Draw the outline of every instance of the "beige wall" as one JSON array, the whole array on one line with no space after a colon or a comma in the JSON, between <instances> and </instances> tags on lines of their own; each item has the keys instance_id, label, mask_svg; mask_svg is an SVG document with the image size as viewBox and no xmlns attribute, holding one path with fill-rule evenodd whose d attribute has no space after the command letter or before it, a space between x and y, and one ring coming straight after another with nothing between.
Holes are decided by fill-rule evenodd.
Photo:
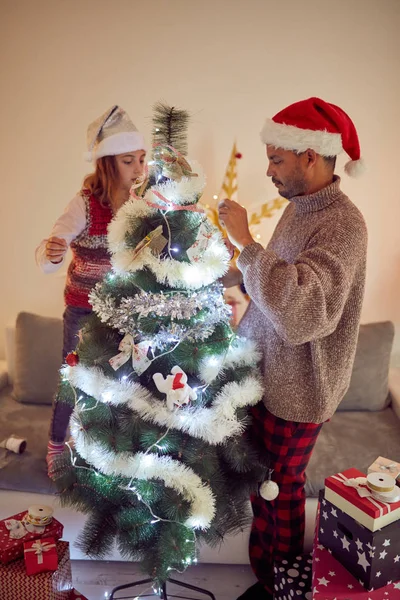
<instances>
[{"instance_id":1,"label":"beige wall","mask_svg":"<svg viewBox=\"0 0 400 600\"><path fill-rule=\"evenodd\" d=\"M194 114L190 132L190 155L203 163L209 179L208 195L218 191L234 137L244 156L240 166L241 202L252 207L275 196L274 187L265 178L265 159L258 135L265 117L294 101L315 94L342 106L355 120L369 171L360 181L343 180L343 187L365 214L370 231L368 281L363 320L388 319L400 321L400 207L397 176L400 102L399 0L284 0L200 0L112 0L2 0L0 21L1 67L1 139L1 260L0 329L22 309L50 315L61 315L63 276L43 276L36 269L33 256L35 245L49 232L52 223L79 187L88 166L82 161L87 123L116 102L126 108L139 127L149 136L152 104L159 98L188 109ZM272 221L262 231L265 242L270 234Z\"/></svg>"}]
</instances>

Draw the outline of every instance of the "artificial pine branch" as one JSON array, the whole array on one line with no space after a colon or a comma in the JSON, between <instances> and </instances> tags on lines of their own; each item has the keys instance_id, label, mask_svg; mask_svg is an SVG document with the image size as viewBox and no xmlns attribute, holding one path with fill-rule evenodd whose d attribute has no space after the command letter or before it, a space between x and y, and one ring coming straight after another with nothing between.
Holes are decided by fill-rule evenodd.
<instances>
[{"instance_id":1,"label":"artificial pine branch","mask_svg":"<svg viewBox=\"0 0 400 600\"><path fill-rule=\"evenodd\" d=\"M154 106L153 113L153 145L168 145L173 147L183 155L187 155L187 133L189 118L189 113L184 110L169 106L161 102L157 102Z\"/></svg>"}]
</instances>

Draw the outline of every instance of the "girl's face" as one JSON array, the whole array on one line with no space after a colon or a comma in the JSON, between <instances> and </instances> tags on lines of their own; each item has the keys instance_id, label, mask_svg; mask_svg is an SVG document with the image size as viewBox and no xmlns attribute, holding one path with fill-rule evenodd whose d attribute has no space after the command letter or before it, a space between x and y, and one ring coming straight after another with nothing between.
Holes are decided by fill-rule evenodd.
<instances>
[{"instance_id":1,"label":"girl's face","mask_svg":"<svg viewBox=\"0 0 400 600\"><path fill-rule=\"evenodd\" d=\"M116 162L120 183L120 187L128 192L134 182L135 183L138 177L139 177L144 173L146 153L144 150L138 150L132 152L116 155Z\"/></svg>"}]
</instances>

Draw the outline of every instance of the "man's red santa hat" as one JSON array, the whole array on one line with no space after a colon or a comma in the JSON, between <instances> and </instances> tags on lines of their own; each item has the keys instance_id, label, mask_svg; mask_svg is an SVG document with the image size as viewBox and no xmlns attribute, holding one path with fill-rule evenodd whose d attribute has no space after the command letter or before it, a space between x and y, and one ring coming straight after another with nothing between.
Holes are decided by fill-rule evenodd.
<instances>
[{"instance_id":1,"label":"man's red santa hat","mask_svg":"<svg viewBox=\"0 0 400 600\"><path fill-rule=\"evenodd\" d=\"M286 150L302 152L312 148L316 153L326 157L333 157L344 151L349 155L351 160L345 166L345 171L348 175L356 177L364 171L364 163L360 156L360 148L358 136L353 122L350 118L340 107L314 97L293 104L279 112L271 119L267 120L261 132L261 138L264 143Z\"/></svg>"}]
</instances>

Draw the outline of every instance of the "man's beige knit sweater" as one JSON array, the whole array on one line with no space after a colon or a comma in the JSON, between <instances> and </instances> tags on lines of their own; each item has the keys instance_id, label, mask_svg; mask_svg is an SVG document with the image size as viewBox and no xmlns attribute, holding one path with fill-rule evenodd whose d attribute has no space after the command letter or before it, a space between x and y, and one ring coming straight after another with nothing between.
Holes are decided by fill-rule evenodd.
<instances>
[{"instance_id":1,"label":"man's beige knit sweater","mask_svg":"<svg viewBox=\"0 0 400 600\"><path fill-rule=\"evenodd\" d=\"M335 177L333 183L315 194L293 198L282 216L266 250L256 242L245 247L239 257L238 262L246 289L252 300L240 325L239 333L258 342L263 354L263 373L265 385L265 406L274 415L290 421L321 423L332 416L348 388L354 359L365 283L367 232L364 220L360 212L340 190L340 179Z\"/></svg>"}]
</instances>

